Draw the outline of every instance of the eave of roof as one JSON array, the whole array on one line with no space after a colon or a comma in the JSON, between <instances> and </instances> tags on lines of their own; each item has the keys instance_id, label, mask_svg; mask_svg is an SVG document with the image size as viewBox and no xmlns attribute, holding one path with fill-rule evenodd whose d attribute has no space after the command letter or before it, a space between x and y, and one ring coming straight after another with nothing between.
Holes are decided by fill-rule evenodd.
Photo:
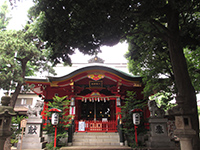
<instances>
[{"instance_id":1,"label":"eave of roof","mask_svg":"<svg viewBox=\"0 0 200 150\"><path fill-rule=\"evenodd\" d=\"M120 78L130 81L141 81L142 78L138 76L134 76L124 72L115 68L108 67L103 65L91 65L93 66L88 66L80 68L66 75L59 77L48 76L45 78L32 78L26 77L26 82L34 82L47 83L57 81L57 82L70 79L76 76L77 75L81 74L85 72L89 72L94 70L95 71L102 71L110 73L119 77Z\"/></svg>"}]
</instances>

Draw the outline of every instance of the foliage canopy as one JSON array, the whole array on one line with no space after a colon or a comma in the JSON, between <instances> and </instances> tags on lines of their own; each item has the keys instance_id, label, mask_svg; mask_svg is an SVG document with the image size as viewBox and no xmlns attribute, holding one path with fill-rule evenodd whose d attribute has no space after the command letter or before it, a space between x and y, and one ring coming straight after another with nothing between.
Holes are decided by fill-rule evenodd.
<instances>
[{"instance_id":1,"label":"foliage canopy","mask_svg":"<svg viewBox=\"0 0 200 150\"><path fill-rule=\"evenodd\" d=\"M8 6L6 1L4 1L3 5L0 6L0 30L5 30L7 25L8 25L9 21L11 18L6 16L7 15L9 11Z\"/></svg>"},{"instance_id":2,"label":"foliage canopy","mask_svg":"<svg viewBox=\"0 0 200 150\"><path fill-rule=\"evenodd\" d=\"M25 76L29 76L34 75L35 72L40 71L47 71L50 73L54 73L54 71L49 63L48 58L48 48L45 47L45 43L41 41L38 37L33 31L33 27L30 23L25 26L23 30L16 31L14 30L6 30L6 27L10 18L7 18L6 16L8 12L8 7L6 2L1 6L0 15L0 56L1 54L0 61L0 88L7 90L15 90L14 94L13 94L11 102L11 106L14 106L15 102L23 84Z\"/></svg>"},{"instance_id":3,"label":"foliage canopy","mask_svg":"<svg viewBox=\"0 0 200 150\"><path fill-rule=\"evenodd\" d=\"M178 106L174 109L174 113L179 113L180 108L185 113L195 114L192 118L193 128L199 133L198 125L197 108L195 90L192 84L188 71L188 66L183 51L184 48L188 48L191 52L197 50L200 45L200 22L199 20L200 4L199 0L151 0L153 1L145 0L100 0L78 1L36 0L35 12L35 16L38 16L36 26L38 30L38 34L44 41L48 41L47 45L53 48L50 54L52 60L56 63L63 61L70 63L69 55L71 55L77 47L83 53L93 54L101 45L107 45L111 46L116 44L121 40L127 40L130 46L129 53L127 56L130 61L137 61L137 65L141 68L140 74L144 69L158 71L155 73L144 71L148 76L157 78L156 77L163 73L163 74L171 77L167 82L172 83L173 89L176 93ZM155 90L160 89L161 84L154 87ZM167 90L172 90L170 86L164 85ZM147 78L146 83L150 82Z\"/></svg>"},{"instance_id":4,"label":"foliage canopy","mask_svg":"<svg viewBox=\"0 0 200 150\"><path fill-rule=\"evenodd\" d=\"M54 73L53 69L51 68L50 64L46 63L48 62L47 55L47 50L43 44L33 33L30 26L27 25L25 29L24 30L16 31L9 30L3 31L0 32L0 52L1 56L0 61L0 88L2 88L5 90L15 90L16 93L16 88L18 85L19 89L18 87L19 92L21 88L19 88L23 85L25 76L35 75L34 74L35 72L40 70L44 71L46 70L50 72L50 73Z\"/></svg>"}]
</instances>

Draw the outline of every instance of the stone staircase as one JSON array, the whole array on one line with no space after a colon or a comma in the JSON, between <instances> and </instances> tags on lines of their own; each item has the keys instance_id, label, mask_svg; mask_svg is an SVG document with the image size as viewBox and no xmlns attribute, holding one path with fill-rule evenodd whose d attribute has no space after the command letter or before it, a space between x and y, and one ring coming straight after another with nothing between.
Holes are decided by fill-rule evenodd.
<instances>
[{"instance_id":1,"label":"stone staircase","mask_svg":"<svg viewBox=\"0 0 200 150\"><path fill-rule=\"evenodd\" d=\"M61 150L75 150L73 149L80 150L116 150L129 150L132 148L125 146L120 146L120 141L118 133L101 133L96 132L94 133L91 132L87 133L74 133L72 146L62 147Z\"/></svg>"},{"instance_id":2,"label":"stone staircase","mask_svg":"<svg viewBox=\"0 0 200 150\"><path fill-rule=\"evenodd\" d=\"M105 145L103 146L108 145L118 145L119 147L120 143L119 137L118 133L104 133L98 132L100 133L96 132L95 133L89 132L91 133L74 133L73 146L100 146Z\"/></svg>"}]
</instances>

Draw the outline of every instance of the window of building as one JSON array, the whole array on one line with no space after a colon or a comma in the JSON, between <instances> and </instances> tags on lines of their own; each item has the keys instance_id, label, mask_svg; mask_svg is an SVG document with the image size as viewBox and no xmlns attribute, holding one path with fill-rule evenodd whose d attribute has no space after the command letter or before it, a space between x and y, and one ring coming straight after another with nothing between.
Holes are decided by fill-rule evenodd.
<instances>
[{"instance_id":1,"label":"window of building","mask_svg":"<svg viewBox=\"0 0 200 150\"><path fill-rule=\"evenodd\" d=\"M21 99L21 105L26 105L27 101L26 99Z\"/></svg>"},{"instance_id":2,"label":"window of building","mask_svg":"<svg viewBox=\"0 0 200 150\"><path fill-rule=\"evenodd\" d=\"M32 105L33 101L33 99L31 98L18 98L16 104L16 106L25 105Z\"/></svg>"}]
</instances>

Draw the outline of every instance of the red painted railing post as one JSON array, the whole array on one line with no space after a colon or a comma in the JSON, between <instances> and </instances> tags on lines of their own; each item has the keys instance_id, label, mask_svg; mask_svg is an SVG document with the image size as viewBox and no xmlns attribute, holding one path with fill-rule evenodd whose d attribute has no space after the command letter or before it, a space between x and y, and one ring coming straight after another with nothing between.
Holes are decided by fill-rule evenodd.
<instances>
[{"instance_id":1,"label":"red painted railing post","mask_svg":"<svg viewBox=\"0 0 200 150\"><path fill-rule=\"evenodd\" d=\"M56 148L56 142L57 130L57 125L55 125L55 130L54 143L54 148Z\"/></svg>"},{"instance_id":2,"label":"red painted railing post","mask_svg":"<svg viewBox=\"0 0 200 150\"><path fill-rule=\"evenodd\" d=\"M135 136L136 146L138 146L137 131L137 125L134 125L135 131Z\"/></svg>"}]
</instances>

